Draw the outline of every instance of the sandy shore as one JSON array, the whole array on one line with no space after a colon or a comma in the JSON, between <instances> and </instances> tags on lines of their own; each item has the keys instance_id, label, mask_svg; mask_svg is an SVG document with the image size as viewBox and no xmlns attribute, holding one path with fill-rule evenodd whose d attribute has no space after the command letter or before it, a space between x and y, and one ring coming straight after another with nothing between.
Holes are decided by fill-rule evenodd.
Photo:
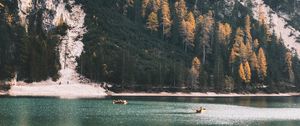
<instances>
[{"instance_id":1,"label":"sandy shore","mask_svg":"<svg viewBox=\"0 0 300 126\"><path fill-rule=\"evenodd\" d=\"M134 96L141 97L143 96L148 97L146 96L157 97L161 97L165 96L170 97L174 96L175 97L233 97L254 96L300 96L300 93L290 93L268 94L263 93L251 94L238 94L236 93L220 94L212 92L203 93L199 92L192 92L188 93L180 92L171 93L167 92L153 93L140 92L132 93L118 93L108 92L97 84L92 83L90 84L84 84L74 83L70 82L70 84L60 84L50 81L44 81L46 82L33 83L27 84L29 83L24 83L20 82L16 85L11 86L11 89L7 92L0 92L0 95L19 96L33 96L52 97L56 97L68 99L81 98L102 98L108 96L129 96L127 97Z\"/></svg>"},{"instance_id":2,"label":"sandy shore","mask_svg":"<svg viewBox=\"0 0 300 126\"><path fill-rule=\"evenodd\" d=\"M148 97L146 96L157 97L155 96L159 97L163 96L170 97L174 96L179 97L177 96L188 97L235 97L252 96L300 96L300 93L288 93L270 94L259 93L255 94L241 94L233 93L223 94L219 94L212 92L203 93L197 92L185 93L181 92L171 93L166 92L162 92L160 93L111 93L107 95L112 96L141 96L141 97L143 96Z\"/></svg>"},{"instance_id":3,"label":"sandy shore","mask_svg":"<svg viewBox=\"0 0 300 126\"><path fill-rule=\"evenodd\" d=\"M69 99L78 98L99 98L107 96L104 89L99 86L95 84L78 84L74 83L66 84L59 84L51 82L46 82L42 83L37 83L27 84L25 83L12 86L10 90L7 93L7 95L12 96L35 96L52 97L56 97Z\"/></svg>"}]
</instances>

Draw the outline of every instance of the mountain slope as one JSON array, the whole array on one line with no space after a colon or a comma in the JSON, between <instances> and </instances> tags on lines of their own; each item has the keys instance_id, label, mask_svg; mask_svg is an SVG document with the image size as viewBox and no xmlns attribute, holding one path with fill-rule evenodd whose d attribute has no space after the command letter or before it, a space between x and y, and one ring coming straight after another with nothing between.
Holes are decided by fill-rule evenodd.
<instances>
[{"instance_id":1,"label":"mountain slope","mask_svg":"<svg viewBox=\"0 0 300 126\"><path fill-rule=\"evenodd\" d=\"M150 90L159 88L186 89L190 91L245 92L254 92L261 91L270 92L297 91L300 86L300 80L299 43L296 43L299 32L294 28L298 23L296 19L287 21L290 14L283 16L281 12L273 11L269 6L273 7L270 3L266 4L261 0L245 0L241 1L231 0L220 1L216 0L105 0L50 0L38 1L30 0L8 1L0 0L1 6L0 13L2 17L0 27L5 33L0 36L0 64L1 80L9 81L11 79L31 82L47 80L51 78L54 82L58 80L63 83L94 82L107 82L116 87Z\"/></svg>"},{"instance_id":2,"label":"mountain slope","mask_svg":"<svg viewBox=\"0 0 300 126\"><path fill-rule=\"evenodd\" d=\"M101 81L107 81L120 84L127 84L131 85L138 84L150 84L154 85L171 84L181 84L184 80L180 79L184 77L191 61L191 55L185 52L179 47L177 47L159 39L157 34L146 31L142 25L134 23L111 8L107 7L103 7L102 3L95 4L94 2L88 2L84 5L87 13L86 24L88 32L84 37L85 51L78 61L79 63L78 72L94 80Z\"/></svg>"},{"instance_id":3,"label":"mountain slope","mask_svg":"<svg viewBox=\"0 0 300 126\"><path fill-rule=\"evenodd\" d=\"M265 4L263 0L252 0L252 11L254 15L252 16L257 20L258 20L260 15L264 15L265 18L266 16L266 22L265 22L270 28L270 32L272 32L274 31L276 35L277 36L282 38L286 47L294 51L297 51L298 54L300 54L300 43L298 42L297 41L297 37L299 37L300 36L300 32L288 24L288 23L285 18L273 10L267 5ZM258 11L261 10L261 12Z\"/></svg>"}]
</instances>

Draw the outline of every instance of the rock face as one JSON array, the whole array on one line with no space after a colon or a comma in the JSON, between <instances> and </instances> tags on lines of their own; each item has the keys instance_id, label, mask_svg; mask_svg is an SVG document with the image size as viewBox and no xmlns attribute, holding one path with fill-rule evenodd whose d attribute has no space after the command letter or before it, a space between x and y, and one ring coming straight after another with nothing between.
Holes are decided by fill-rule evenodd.
<instances>
[{"instance_id":1,"label":"rock face","mask_svg":"<svg viewBox=\"0 0 300 126\"><path fill-rule=\"evenodd\" d=\"M272 10L269 6L265 4L263 0L251 0L253 16L254 19L258 20L260 14L263 14L266 18L266 22L265 22L269 27L269 29L272 34L273 30L277 37L281 37L283 40L286 47L293 51L296 51L299 55L300 53L300 43L297 42L297 37L300 36L300 32L296 30L296 29L289 25L288 24L288 23L284 17L286 17L286 15L279 14ZM243 2L241 2L243 0L240 0L241 3L243 5L247 7L247 4ZM261 13L259 13L259 10L261 10Z\"/></svg>"},{"instance_id":2,"label":"rock face","mask_svg":"<svg viewBox=\"0 0 300 126\"><path fill-rule=\"evenodd\" d=\"M60 76L60 82L64 83L79 82L79 74L77 74L75 69L77 65L76 58L80 56L83 50L83 45L82 40L83 36L86 32L86 29L84 25L85 13L81 7L81 5L75 4L75 0L67 0L69 1L61 0L46 0L42 1L26 0L18 0L19 10L20 23L27 29L28 23L28 19L29 15L38 11L39 10L43 11L42 17L43 21L43 30L47 32L57 26L62 20L68 27L65 35L60 37L61 41L60 45L58 46L61 69L59 72Z\"/></svg>"}]
</instances>

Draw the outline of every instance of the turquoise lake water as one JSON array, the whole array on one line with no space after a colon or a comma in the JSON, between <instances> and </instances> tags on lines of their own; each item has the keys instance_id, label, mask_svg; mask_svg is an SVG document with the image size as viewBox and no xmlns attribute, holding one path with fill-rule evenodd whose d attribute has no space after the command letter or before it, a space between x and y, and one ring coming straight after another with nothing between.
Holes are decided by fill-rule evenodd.
<instances>
[{"instance_id":1,"label":"turquoise lake water","mask_svg":"<svg viewBox=\"0 0 300 126\"><path fill-rule=\"evenodd\" d=\"M65 99L49 98L27 97L0 97L0 125L3 126L169 126L212 125L251 125L274 126L280 126L284 125L295 126L300 126L300 97L238 97L230 98L226 97L216 98L211 97L207 98L185 97L110 97L102 99ZM129 104L125 105L116 105L112 104L112 99L118 99L120 98L129 100ZM207 108L207 112L200 114L196 114L195 109L201 106Z\"/></svg>"}]
</instances>

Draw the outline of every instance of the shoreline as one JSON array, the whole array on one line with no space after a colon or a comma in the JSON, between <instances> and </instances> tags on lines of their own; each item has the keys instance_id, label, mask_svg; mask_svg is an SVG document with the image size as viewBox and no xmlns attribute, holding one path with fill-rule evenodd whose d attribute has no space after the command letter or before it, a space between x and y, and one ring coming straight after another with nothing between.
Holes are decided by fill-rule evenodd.
<instances>
[{"instance_id":1,"label":"shoreline","mask_svg":"<svg viewBox=\"0 0 300 126\"><path fill-rule=\"evenodd\" d=\"M220 94L213 92L202 93L200 92L189 92L191 93L177 92L171 93L165 92L155 93L135 92L137 93L114 93L108 94L108 96L117 97L124 97L122 96L129 97L284 97L289 96L291 97L296 96L300 96L300 93L291 92L289 93L282 93L274 94L276 93L269 94L265 93L247 94L230 93L226 94Z\"/></svg>"},{"instance_id":2,"label":"shoreline","mask_svg":"<svg viewBox=\"0 0 300 126\"><path fill-rule=\"evenodd\" d=\"M249 93L250 94L229 93L201 92L159 92L155 93L139 92L127 92L115 93L104 89L97 84L93 83L81 84L82 83L59 84L53 82L37 83L28 83L20 82L16 85L12 85L10 90L6 91L0 91L0 96L23 97L53 97L65 99L71 99L90 98L94 98L117 97L271 97L287 97L300 96L300 92L278 93L279 94L273 93L269 94L265 93L257 93L253 94Z\"/></svg>"},{"instance_id":3,"label":"shoreline","mask_svg":"<svg viewBox=\"0 0 300 126\"><path fill-rule=\"evenodd\" d=\"M197 92L187 93L180 92L172 93L163 92L157 93L143 93L139 92L133 93L115 93L95 94L78 94L76 95L72 94L64 95L52 93L51 94L37 93L23 93L13 94L9 91L6 92L2 92L1 91L0 96L15 97L40 97L51 98L70 99L88 99L92 98L98 99L96 98L115 97L295 97L300 96L300 93L282 93L274 94L276 93L268 94L264 93L250 94L240 94L236 93L220 94L212 92L204 93Z\"/></svg>"}]
</instances>

